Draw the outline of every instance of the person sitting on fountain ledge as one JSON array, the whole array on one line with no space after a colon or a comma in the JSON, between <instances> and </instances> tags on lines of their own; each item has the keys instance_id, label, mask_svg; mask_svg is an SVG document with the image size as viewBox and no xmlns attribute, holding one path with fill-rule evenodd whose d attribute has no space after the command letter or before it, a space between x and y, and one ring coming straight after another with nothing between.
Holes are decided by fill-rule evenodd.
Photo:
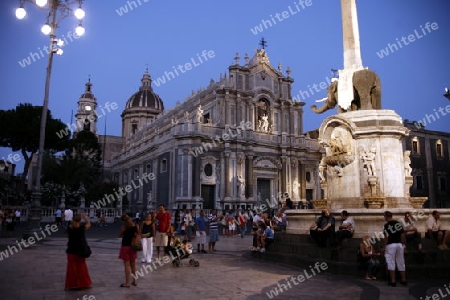
<instances>
[{"instance_id":1,"label":"person sitting on fountain ledge","mask_svg":"<svg viewBox=\"0 0 450 300\"><path fill-rule=\"evenodd\" d=\"M440 250L445 250L449 248L446 245L447 240L450 236L450 230L444 231L446 230L441 230L441 224L439 220L440 218L440 214L438 211L434 210L428 219L426 224L427 228L426 237L429 238L436 240L436 241Z\"/></svg>"},{"instance_id":2,"label":"person sitting on fountain ledge","mask_svg":"<svg viewBox=\"0 0 450 300\"><path fill-rule=\"evenodd\" d=\"M341 211L342 223L338 228L339 229L336 233L336 244L338 250L339 248L340 250L342 241L347 238L352 238L355 228L355 223L353 219L354 218L351 218L346 210Z\"/></svg>"},{"instance_id":3,"label":"person sitting on fountain ledge","mask_svg":"<svg viewBox=\"0 0 450 300\"><path fill-rule=\"evenodd\" d=\"M310 228L310 235L315 241L319 247L326 247L328 240L333 240L335 232L335 219L330 214L329 209L323 209L321 215Z\"/></svg>"}]
</instances>

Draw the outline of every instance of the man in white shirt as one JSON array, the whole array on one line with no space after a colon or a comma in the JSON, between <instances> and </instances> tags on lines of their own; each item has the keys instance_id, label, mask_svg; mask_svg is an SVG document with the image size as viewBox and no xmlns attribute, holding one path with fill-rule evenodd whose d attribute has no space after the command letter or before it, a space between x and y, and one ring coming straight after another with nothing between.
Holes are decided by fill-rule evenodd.
<instances>
[{"instance_id":1,"label":"man in white shirt","mask_svg":"<svg viewBox=\"0 0 450 300\"><path fill-rule=\"evenodd\" d=\"M338 248L338 250L341 246L342 241L347 238L352 238L355 228L355 223L353 219L354 218L351 218L346 210L341 211L342 224L338 227L338 231L336 233L336 244Z\"/></svg>"},{"instance_id":2,"label":"man in white shirt","mask_svg":"<svg viewBox=\"0 0 450 300\"><path fill-rule=\"evenodd\" d=\"M19 225L21 216L21 213L19 209L16 209L15 214L15 224L18 225Z\"/></svg>"},{"instance_id":3,"label":"man in white shirt","mask_svg":"<svg viewBox=\"0 0 450 300\"><path fill-rule=\"evenodd\" d=\"M446 230L441 230L441 224L439 220L440 218L440 214L438 211L434 210L431 215L428 219L426 224L427 226L427 230L426 237L431 238L437 241L438 247L442 250L449 249L446 245L447 238L450 236L450 230L444 231Z\"/></svg>"},{"instance_id":4,"label":"man in white shirt","mask_svg":"<svg viewBox=\"0 0 450 300\"><path fill-rule=\"evenodd\" d=\"M64 228L66 232L68 227L71 223L73 218L73 211L69 208L67 208L64 212Z\"/></svg>"}]
</instances>

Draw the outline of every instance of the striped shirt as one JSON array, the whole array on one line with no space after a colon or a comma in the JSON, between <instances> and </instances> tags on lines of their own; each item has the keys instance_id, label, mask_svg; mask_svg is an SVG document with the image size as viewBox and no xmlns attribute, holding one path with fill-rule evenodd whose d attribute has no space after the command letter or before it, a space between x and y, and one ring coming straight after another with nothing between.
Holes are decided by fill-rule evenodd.
<instances>
[{"instance_id":1,"label":"striped shirt","mask_svg":"<svg viewBox=\"0 0 450 300\"><path fill-rule=\"evenodd\" d=\"M218 222L216 220L217 216L215 215L210 215L208 218L209 224L210 222L209 226L210 230L218 230Z\"/></svg>"}]
</instances>

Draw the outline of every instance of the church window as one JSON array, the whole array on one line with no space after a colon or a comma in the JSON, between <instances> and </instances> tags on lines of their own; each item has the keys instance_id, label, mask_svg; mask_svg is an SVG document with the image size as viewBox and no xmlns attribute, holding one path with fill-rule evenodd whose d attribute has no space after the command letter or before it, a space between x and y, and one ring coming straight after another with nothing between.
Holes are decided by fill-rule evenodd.
<instances>
[{"instance_id":1,"label":"church window","mask_svg":"<svg viewBox=\"0 0 450 300\"><path fill-rule=\"evenodd\" d=\"M137 129L137 124L132 124L132 134L134 135L136 133Z\"/></svg>"},{"instance_id":2,"label":"church window","mask_svg":"<svg viewBox=\"0 0 450 300\"><path fill-rule=\"evenodd\" d=\"M308 170L308 172L306 172L306 181L309 182L311 181L311 174Z\"/></svg>"},{"instance_id":3,"label":"church window","mask_svg":"<svg viewBox=\"0 0 450 300\"><path fill-rule=\"evenodd\" d=\"M423 176L421 175L417 175L415 176L416 182L415 181L416 185L416 189L418 190L422 190L424 188L423 183Z\"/></svg>"},{"instance_id":4,"label":"church window","mask_svg":"<svg viewBox=\"0 0 450 300\"><path fill-rule=\"evenodd\" d=\"M205 124L209 123L210 117L210 113L207 113L203 115L203 123Z\"/></svg>"},{"instance_id":5,"label":"church window","mask_svg":"<svg viewBox=\"0 0 450 300\"><path fill-rule=\"evenodd\" d=\"M84 121L83 130L86 131L90 131L90 121L86 118Z\"/></svg>"},{"instance_id":6,"label":"church window","mask_svg":"<svg viewBox=\"0 0 450 300\"><path fill-rule=\"evenodd\" d=\"M416 155L420 154L420 146L419 141L417 137L414 137L412 140L412 154L416 154Z\"/></svg>"},{"instance_id":7,"label":"church window","mask_svg":"<svg viewBox=\"0 0 450 300\"><path fill-rule=\"evenodd\" d=\"M166 159L162 159L161 162L161 166L160 171L161 173L166 172L167 172L167 161Z\"/></svg>"},{"instance_id":8,"label":"church window","mask_svg":"<svg viewBox=\"0 0 450 300\"><path fill-rule=\"evenodd\" d=\"M436 143L436 153L438 158L443 158L444 155L443 150L443 146L441 140L438 140Z\"/></svg>"},{"instance_id":9,"label":"church window","mask_svg":"<svg viewBox=\"0 0 450 300\"><path fill-rule=\"evenodd\" d=\"M212 176L213 170L212 165L209 163L205 165L204 170L205 175L209 177Z\"/></svg>"}]
</instances>

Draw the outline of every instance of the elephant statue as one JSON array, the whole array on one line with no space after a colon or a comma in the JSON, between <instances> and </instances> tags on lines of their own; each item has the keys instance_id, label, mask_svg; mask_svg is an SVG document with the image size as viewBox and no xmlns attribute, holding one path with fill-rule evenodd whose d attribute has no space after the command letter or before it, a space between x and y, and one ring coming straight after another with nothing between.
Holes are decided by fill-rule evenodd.
<instances>
[{"instance_id":1,"label":"elephant statue","mask_svg":"<svg viewBox=\"0 0 450 300\"><path fill-rule=\"evenodd\" d=\"M352 79L353 83L353 90L354 98L351 103L350 110L360 110L381 109L381 83L378 75L373 71L368 69L365 69L354 72ZM334 80L327 89L327 98L322 99L327 102L322 107L318 108L314 104L310 108L316 113L320 114L335 107L338 102L338 80ZM340 113L345 112L345 110L338 105L338 112Z\"/></svg>"}]
</instances>

